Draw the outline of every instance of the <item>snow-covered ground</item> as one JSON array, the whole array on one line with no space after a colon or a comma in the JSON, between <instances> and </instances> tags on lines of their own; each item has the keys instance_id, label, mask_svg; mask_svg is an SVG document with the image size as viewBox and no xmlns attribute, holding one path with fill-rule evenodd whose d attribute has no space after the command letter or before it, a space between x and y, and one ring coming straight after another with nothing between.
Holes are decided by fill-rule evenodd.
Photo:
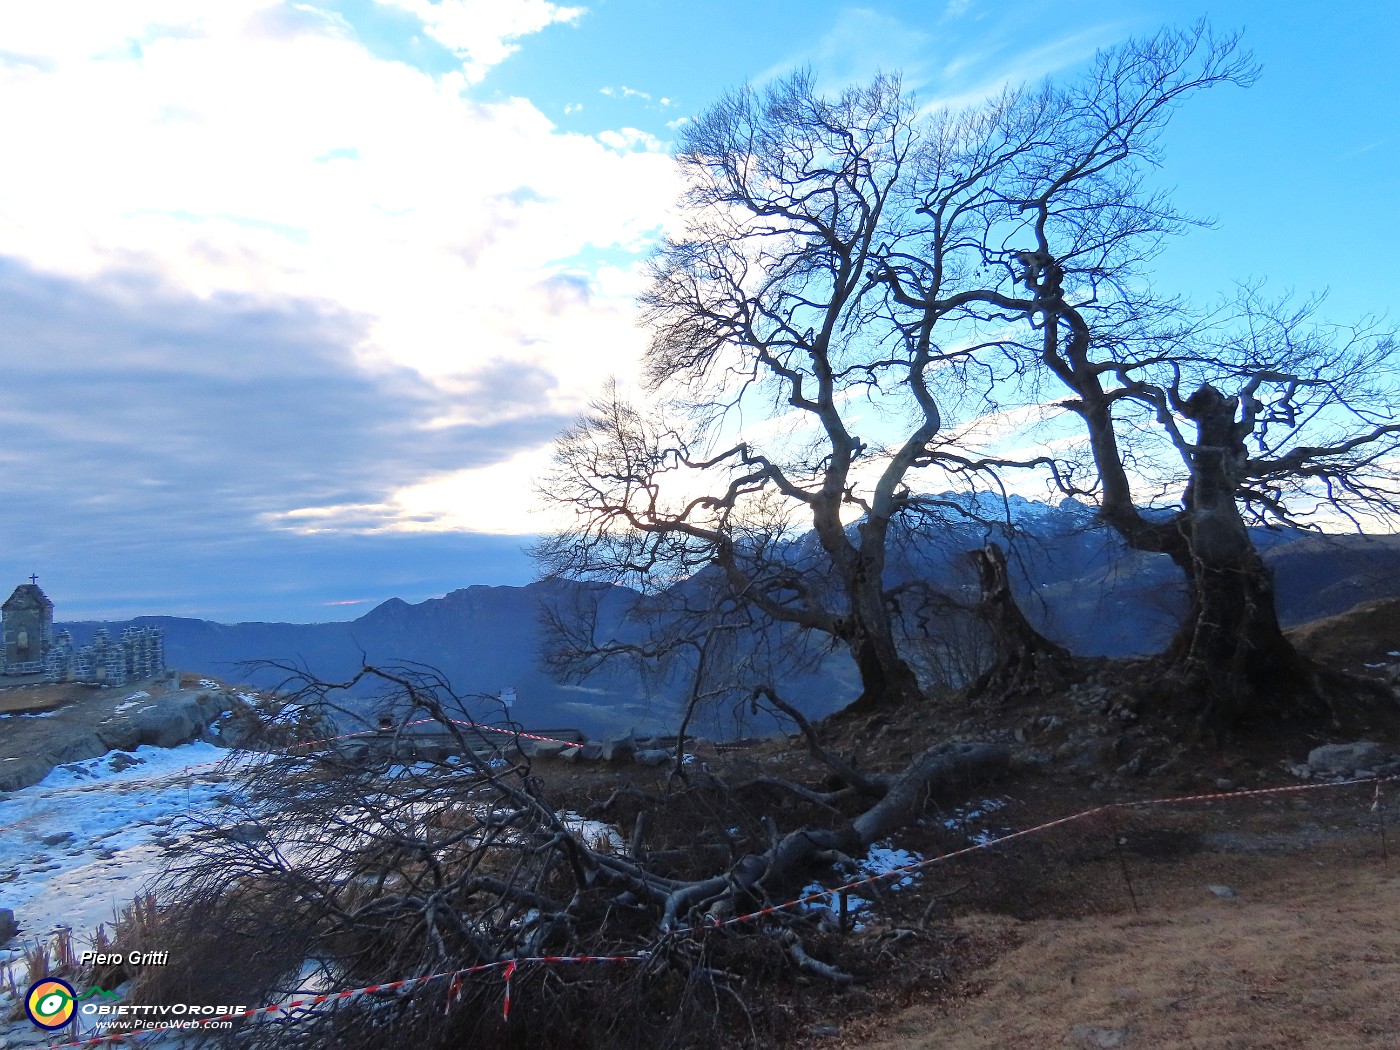
<instances>
[{"instance_id":1,"label":"snow-covered ground","mask_svg":"<svg viewBox=\"0 0 1400 1050\"><path fill-rule=\"evenodd\" d=\"M195 824L181 819L190 816L216 821L219 810L233 801L231 776L220 767L230 753L206 743L197 742L169 749L148 746L56 767L43 782L10 794L0 802L0 905L13 910L21 929L18 944L48 939L61 928L70 928L80 951L99 924L112 922L116 912L136 896L173 855L184 849ZM19 956L18 946L0 952L0 967Z\"/></svg>"},{"instance_id":2,"label":"snow-covered ground","mask_svg":"<svg viewBox=\"0 0 1400 1050\"><path fill-rule=\"evenodd\" d=\"M89 947L96 928L109 923L187 848L194 833L210 823L236 822L244 817L230 751L199 742L168 749L147 746L56 767L42 782L0 798L0 907L11 908L22 930L9 949L0 949L0 1018L14 1006L2 990L9 985L26 986L23 951L37 942L51 942L59 930L71 930L77 952ZM605 838L620 853L625 847L615 828L565 812L565 824L592 843ZM44 1044L43 1033L23 1021L7 1025L0 1020L0 1046L36 1046Z\"/></svg>"}]
</instances>

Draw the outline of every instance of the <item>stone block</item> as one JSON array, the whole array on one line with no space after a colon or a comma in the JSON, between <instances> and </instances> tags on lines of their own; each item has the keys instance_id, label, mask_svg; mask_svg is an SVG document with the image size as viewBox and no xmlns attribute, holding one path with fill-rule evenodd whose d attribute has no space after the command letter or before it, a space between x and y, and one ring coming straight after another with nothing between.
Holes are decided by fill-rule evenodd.
<instances>
[{"instance_id":1,"label":"stone block","mask_svg":"<svg viewBox=\"0 0 1400 1050\"><path fill-rule=\"evenodd\" d=\"M624 737L614 737L606 739L602 743L601 758L606 761L623 763L630 762L637 749L635 739L630 732Z\"/></svg>"},{"instance_id":2,"label":"stone block","mask_svg":"<svg viewBox=\"0 0 1400 1050\"><path fill-rule=\"evenodd\" d=\"M1308 756L1308 766L1318 772L1346 775L1354 775L1358 769L1374 769L1384 764L1389 756L1384 748L1377 743L1364 741L1345 744L1328 744L1313 749Z\"/></svg>"},{"instance_id":3,"label":"stone block","mask_svg":"<svg viewBox=\"0 0 1400 1050\"><path fill-rule=\"evenodd\" d=\"M557 757L566 749L573 746L565 742L551 740L547 741L539 740L533 740L522 738L521 743L522 750L530 757L541 758L550 758Z\"/></svg>"}]
</instances>

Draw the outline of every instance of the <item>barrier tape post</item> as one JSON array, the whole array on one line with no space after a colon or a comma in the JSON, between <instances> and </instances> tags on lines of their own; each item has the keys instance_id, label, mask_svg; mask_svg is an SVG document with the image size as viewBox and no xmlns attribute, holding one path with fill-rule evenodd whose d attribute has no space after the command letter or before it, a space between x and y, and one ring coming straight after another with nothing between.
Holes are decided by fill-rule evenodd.
<instances>
[{"instance_id":1,"label":"barrier tape post","mask_svg":"<svg viewBox=\"0 0 1400 1050\"><path fill-rule=\"evenodd\" d=\"M504 973L505 989L502 1012L503 1020L508 1022L510 1013L511 1003L511 980L516 968L516 962L512 960L506 965Z\"/></svg>"},{"instance_id":2,"label":"barrier tape post","mask_svg":"<svg viewBox=\"0 0 1400 1050\"><path fill-rule=\"evenodd\" d=\"M1123 842L1115 816L1115 806L1108 806L1105 811L1107 822L1112 840L1112 844L1115 855L1118 860L1120 868L1130 900L1134 914L1140 914L1140 909L1122 846Z\"/></svg>"},{"instance_id":3,"label":"barrier tape post","mask_svg":"<svg viewBox=\"0 0 1400 1050\"><path fill-rule=\"evenodd\" d=\"M1378 778L1375 784L1374 796L1371 808L1372 812L1376 812L1378 816L1379 832L1383 867L1388 871L1388 856L1387 833L1384 808L1384 802L1381 792L1382 779Z\"/></svg>"}]
</instances>

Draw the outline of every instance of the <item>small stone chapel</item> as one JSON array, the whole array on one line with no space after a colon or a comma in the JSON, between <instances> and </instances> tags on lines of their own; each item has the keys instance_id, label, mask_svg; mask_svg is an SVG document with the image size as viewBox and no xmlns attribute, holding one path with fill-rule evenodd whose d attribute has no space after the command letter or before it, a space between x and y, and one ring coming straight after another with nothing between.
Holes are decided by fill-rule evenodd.
<instances>
[{"instance_id":1,"label":"small stone chapel","mask_svg":"<svg viewBox=\"0 0 1400 1050\"><path fill-rule=\"evenodd\" d=\"M118 686L152 677L164 670L163 633L158 627L125 627L119 640L112 639L105 627L99 628L91 645L77 647L68 631L54 632L52 603L37 584L37 576L31 576L29 583L19 585L0 609L0 675L13 676L43 675L50 682L75 681L85 684Z\"/></svg>"}]
</instances>

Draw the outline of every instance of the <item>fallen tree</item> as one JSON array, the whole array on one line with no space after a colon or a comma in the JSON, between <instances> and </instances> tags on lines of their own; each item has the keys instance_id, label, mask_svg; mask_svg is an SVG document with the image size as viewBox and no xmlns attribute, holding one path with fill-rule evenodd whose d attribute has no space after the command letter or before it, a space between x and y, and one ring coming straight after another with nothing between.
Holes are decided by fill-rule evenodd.
<instances>
[{"instance_id":1,"label":"fallen tree","mask_svg":"<svg viewBox=\"0 0 1400 1050\"><path fill-rule=\"evenodd\" d=\"M357 988L434 974L452 975L386 993L327 1000L301 1016L245 1025L227 1036L237 1046L443 1046L503 1038L502 978L505 965L544 956L583 959L626 957L626 961L521 969L513 980L529 982L529 1002L513 1013L512 1036L551 1046L559 1016L575 1016L584 1046L617 1039L661 1046L710 1045L754 1025L752 967L781 965L845 984L854 978L820 956L821 925L807 909L787 906L814 873L853 858L918 815L931 793L955 791L1004 771L1009 755L997 745L960 743L934 745L893 772L861 772L822 745L815 730L767 686L755 691L753 702L796 715L821 778L814 784L771 773L744 778L707 766L653 795L624 780L608 797L576 814L554 797L509 735L496 747L441 677L426 668L365 668L355 677L384 681L397 722L428 718L456 737L461 752L442 761L394 764L387 750L348 758L345 748L290 753L258 763L241 776L244 801L236 822L210 825L199 849L168 875L161 889L163 943L186 959L208 959L207 965L145 971L127 1001L276 1001L306 987ZM352 684L307 679L293 700L315 708ZM598 818L631 827L630 842ZM776 813L794 814L792 827L778 827ZM786 795L796 805L755 805Z\"/></svg>"}]
</instances>

